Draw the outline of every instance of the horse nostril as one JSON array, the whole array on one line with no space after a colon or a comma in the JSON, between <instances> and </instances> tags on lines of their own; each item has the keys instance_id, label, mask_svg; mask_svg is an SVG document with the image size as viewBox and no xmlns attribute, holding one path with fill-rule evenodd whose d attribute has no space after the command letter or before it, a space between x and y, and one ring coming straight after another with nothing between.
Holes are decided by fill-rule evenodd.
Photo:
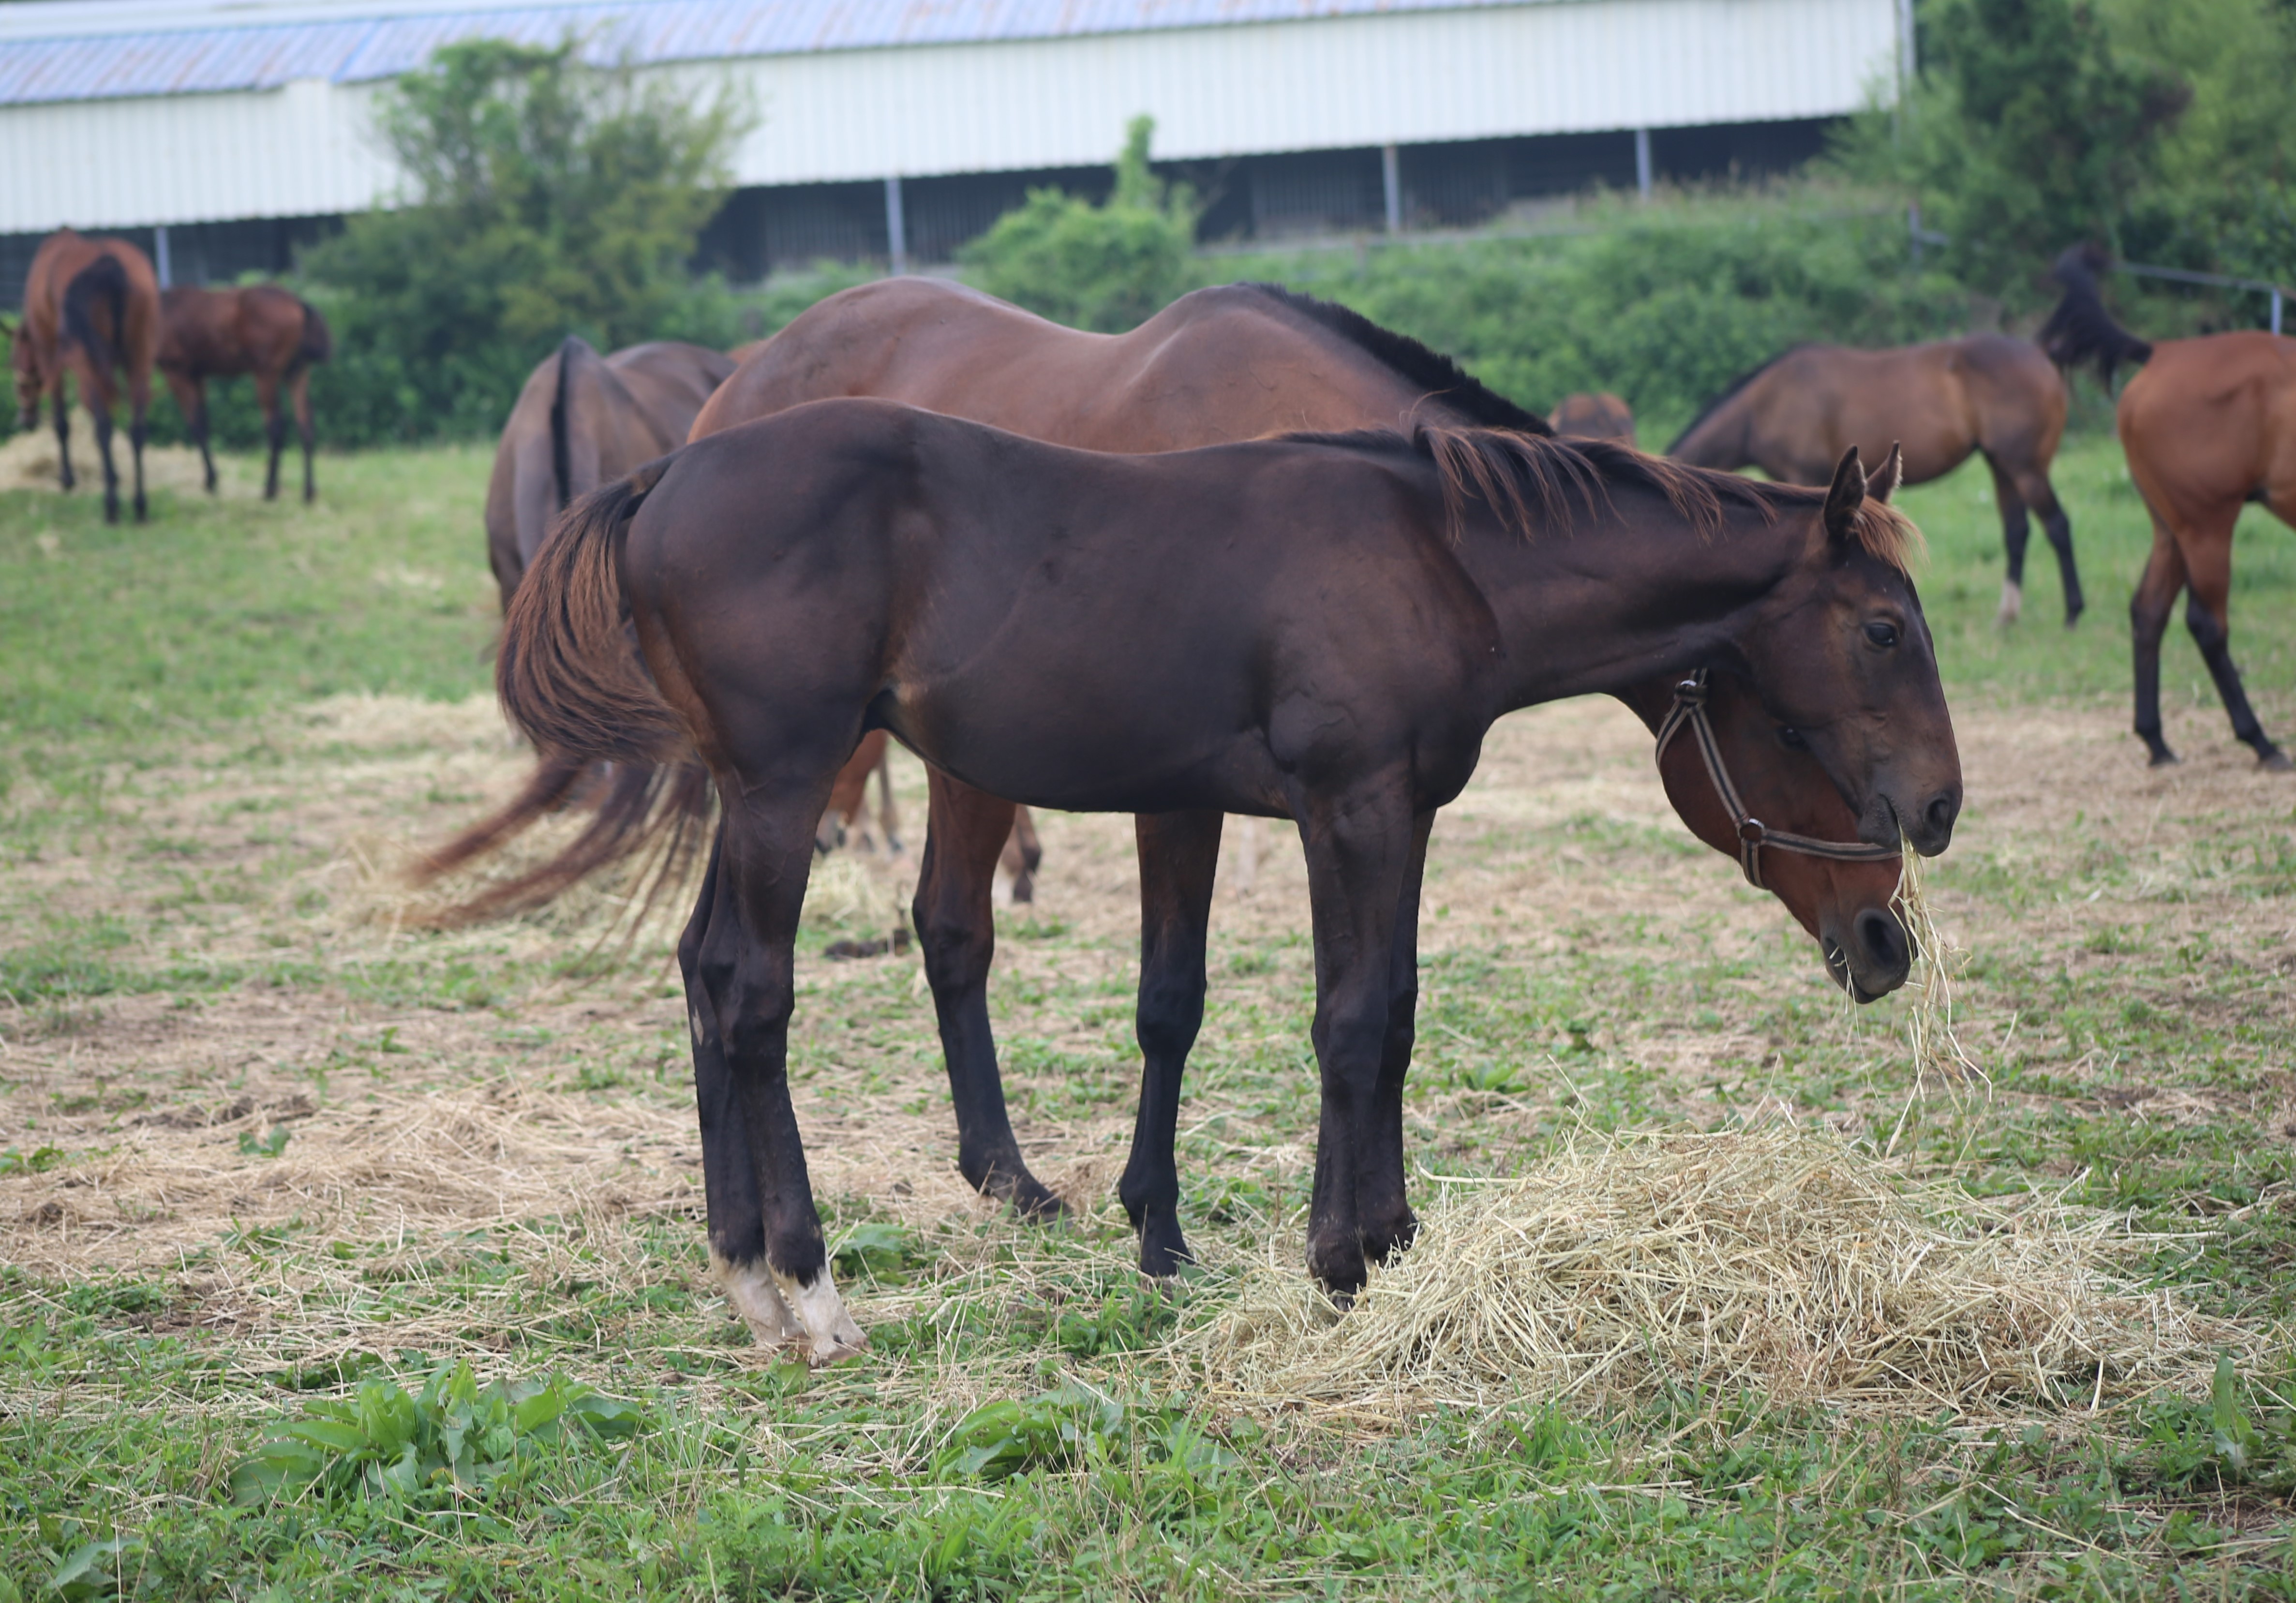
<instances>
[{"instance_id":1,"label":"horse nostril","mask_svg":"<svg viewBox=\"0 0 2296 1603\"><path fill-rule=\"evenodd\" d=\"M1854 930L1876 977L1896 984L1910 972L1914 948L1912 937L1897 919L1882 910L1868 908L1856 918Z\"/></svg>"},{"instance_id":2,"label":"horse nostril","mask_svg":"<svg viewBox=\"0 0 2296 1603\"><path fill-rule=\"evenodd\" d=\"M1957 791L1942 791L1928 804L1924 810L1924 819L1934 838L1941 846L1948 838L1957 815L1960 798Z\"/></svg>"}]
</instances>

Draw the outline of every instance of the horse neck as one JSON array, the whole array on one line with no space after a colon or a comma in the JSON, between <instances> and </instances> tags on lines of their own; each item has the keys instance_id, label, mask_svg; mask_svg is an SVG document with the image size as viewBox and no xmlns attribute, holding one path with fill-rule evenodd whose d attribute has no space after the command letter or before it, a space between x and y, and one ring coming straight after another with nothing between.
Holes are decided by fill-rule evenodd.
<instances>
[{"instance_id":1,"label":"horse neck","mask_svg":"<svg viewBox=\"0 0 2296 1603\"><path fill-rule=\"evenodd\" d=\"M1616 514L1580 518L1580 527L1567 532L1542 530L1527 539L1478 505L1456 550L1490 610L1501 645L1493 688L1502 711L1579 693L1614 693L1642 712L1634 691L1703 664L1733 663L1777 590L1808 558L1808 519L1786 511L1769 520L1754 506L1726 502L1720 529L1704 537L1652 491L1613 486Z\"/></svg>"},{"instance_id":2,"label":"horse neck","mask_svg":"<svg viewBox=\"0 0 2296 1603\"><path fill-rule=\"evenodd\" d=\"M1689 464L1727 471L1744 467L1752 462L1750 447L1751 424L1751 384L1716 406L1714 410L1688 429L1667 454L1674 459Z\"/></svg>"}]
</instances>

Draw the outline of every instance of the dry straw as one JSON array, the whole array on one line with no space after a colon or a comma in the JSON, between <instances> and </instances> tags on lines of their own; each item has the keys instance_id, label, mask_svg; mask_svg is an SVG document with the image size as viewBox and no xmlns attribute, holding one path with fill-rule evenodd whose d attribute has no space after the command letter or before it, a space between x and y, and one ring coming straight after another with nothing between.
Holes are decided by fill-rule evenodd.
<instances>
[{"instance_id":1,"label":"dry straw","mask_svg":"<svg viewBox=\"0 0 2296 1603\"><path fill-rule=\"evenodd\" d=\"M2125 1272L2129 1258L2161 1241L2046 1195L1979 1199L1949 1184L1921 1182L1831 1133L1783 1125L1717 1132L1579 1137L1557 1157L1517 1180L1453 1185L1428 1209L1415 1248L1374 1274L1350 1312L1341 1315L1277 1248L1242 1277L1234 1309L1190 1338L1213 1386L1249 1409L1297 1408L1337 1421L1397 1426L1433 1405L1480 1409L1512 1399L1594 1401L1636 1396L1668 1382L1872 1414L1996 1416L2070 1397L2091 1406L2161 1387L2203 1391L2217 1349L2257 1350L2256 1332L2194 1313L2171 1291L2143 1288Z\"/></svg>"}]
</instances>

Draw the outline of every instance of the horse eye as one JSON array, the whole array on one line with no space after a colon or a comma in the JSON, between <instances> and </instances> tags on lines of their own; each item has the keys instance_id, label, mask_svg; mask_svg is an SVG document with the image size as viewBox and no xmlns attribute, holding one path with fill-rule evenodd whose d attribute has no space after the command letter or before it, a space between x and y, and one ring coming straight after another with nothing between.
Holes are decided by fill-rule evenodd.
<instances>
[{"instance_id":1,"label":"horse eye","mask_svg":"<svg viewBox=\"0 0 2296 1603\"><path fill-rule=\"evenodd\" d=\"M1866 635L1872 643L1884 649L1894 647L1898 642L1898 631L1894 625L1885 622L1877 621L1868 623L1865 627Z\"/></svg>"},{"instance_id":2,"label":"horse eye","mask_svg":"<svg viewBox=\"0 0 2296 1603\"><path fill-rule=\"evenodd\" d=\"M1778 737L1782 744L1790 749L1807 750L1807 741L1799 731L1790 726L1781 726L1778 731Z\"/></svg>"}]
</instances>

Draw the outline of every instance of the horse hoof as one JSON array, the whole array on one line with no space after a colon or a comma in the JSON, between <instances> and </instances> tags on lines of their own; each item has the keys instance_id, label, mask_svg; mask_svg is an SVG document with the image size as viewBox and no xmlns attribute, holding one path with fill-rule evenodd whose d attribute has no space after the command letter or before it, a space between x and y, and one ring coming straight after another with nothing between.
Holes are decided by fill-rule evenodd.
<instances>
[{"instance_id":1,"label":"horse hoof","mask_svg":"<svg viewBox=\"0 0 2296 1603\"><path fill-rule=\"evenodd\" d=\"M2181 765L2181 759L2171 751L2164 749L2152 755L2149 760L2149 766L2156 769L2177 765Z\"/></svg>"},{"instance_id":2,"label":"horse hoof","mask_svg":"<svg viewBox=\"0 0 2296 1603\"><path fill-rule=\"evenodd\" d=\"M1196 1262L1175 1221L1166 1220L1143 1232L1140 1256L1140 1268L1144 1275L1153 1280L1168 1281L1176 1279Z\"/></svg>"},{"instance_id":3,"label":"horse hoof","mask_svg":"<svg viewBox=\"0 0 2296 1603\"><path fill-rule=\"evenodd\" d=\"M2272 772L2288 772L2296 767L2285 752L2276 747L2259 754L2259 768Z\"/></svg>"}]
</instances>

